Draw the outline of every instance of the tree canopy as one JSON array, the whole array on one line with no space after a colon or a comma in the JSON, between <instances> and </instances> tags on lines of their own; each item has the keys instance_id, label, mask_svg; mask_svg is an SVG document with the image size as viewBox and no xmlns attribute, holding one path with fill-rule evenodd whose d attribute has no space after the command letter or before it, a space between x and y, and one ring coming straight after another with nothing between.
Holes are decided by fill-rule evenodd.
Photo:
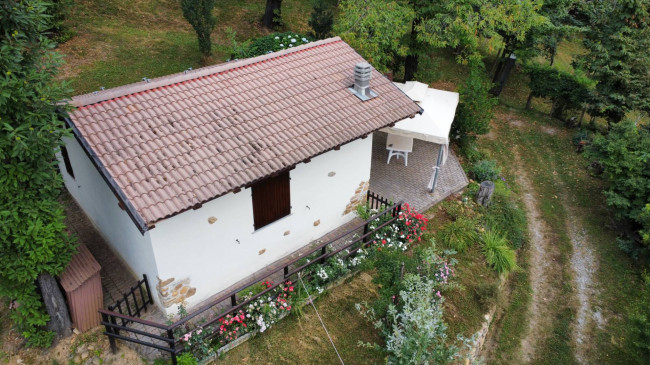
<instances>
[{"instance_id":1,"label":"tree canopy","mask_svg":"<svg viewBox=\"0 0 650 365\"><path fill-rule=\"evenodd\" d=\"M54 44L42 33L49 27L45 2L36 0L25 1L7 0L0 4L0 219L2 223L0 230L0 297L16 302L10 316L19 332L26 337L29 345L48 345L54 334L42 330L49 319L37 290L35 282L40 273L49 273L55 276L63 271L75 249L66 232L63 221L63 209L57 200L62 183L54 154L61 144L61 137L66 135L66 128L56 115L57 102L63 98L65 89L54 79L60 59L52 51Z\"/></svg>"}]
</instances>

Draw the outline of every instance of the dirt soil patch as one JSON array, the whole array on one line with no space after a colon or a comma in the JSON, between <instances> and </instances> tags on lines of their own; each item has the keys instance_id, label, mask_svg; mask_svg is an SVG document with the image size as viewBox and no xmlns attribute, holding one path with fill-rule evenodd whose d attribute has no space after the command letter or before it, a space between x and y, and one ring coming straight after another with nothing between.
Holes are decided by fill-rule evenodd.
<instances>
[{"instance_id":1,"label":"dirt soil patch","mask_svg":"<svg viewBox=\"0 0 650 365\"><path fill-rule=\"evenodd\" d=\"M97 327L85 333L73 335L61 340L52 347L48 349L26 348L22 348L13 353L8 354L8 364L13 365L63 364L74 365L82 364L87 365L97 365L101 364L114 365L143 364L141 358L134 350L123 344L118 344L118 350L116 354L112 354L110 350L110 346L106 336L102 335L103 327ZM3 337L12 336L9 332Z\"/></svg>"},{"instance_id":2,"label":"dirt soil patch","mask_svg":"<svg viewBox=\"0 0 650 365\"><path fill-rule=\"evenodd\" d=\"M529 249L530 261L530 283L532 291L528 329L521 343L522 353L522 361L529 362L535 358L538 345L544 342L552 328L552 320L555 310L555 299L559 294L559 288L562 278L561 270L557 270L557 260L554 258L560 255L551 237L551 232L546 222L543 220L534 188L524 168L519 168L518 184L522 187L524 205L527 214L529 235L531 244ZM514 155L517 165L522 166L519 155L516 151Z\"/></svg>"}]
</instances>

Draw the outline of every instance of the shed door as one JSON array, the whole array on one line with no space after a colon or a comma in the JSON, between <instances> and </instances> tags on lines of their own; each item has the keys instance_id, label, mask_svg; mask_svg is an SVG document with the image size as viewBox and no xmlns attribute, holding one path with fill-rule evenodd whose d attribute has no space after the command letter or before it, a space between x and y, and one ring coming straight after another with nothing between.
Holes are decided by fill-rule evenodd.
<instances>
[{"instance_id":1,"label":"shed door","mask_svg":"<svg viewBox=\"0 0 650 365\"><path fill-rule=\"evenodd\" d=\"M252 195L254 222L255 230L263 227L291 213L290 196L290 182L289 173L288 171L277 176L266 179L252 186Z\"/></svg>"}]
</instances>

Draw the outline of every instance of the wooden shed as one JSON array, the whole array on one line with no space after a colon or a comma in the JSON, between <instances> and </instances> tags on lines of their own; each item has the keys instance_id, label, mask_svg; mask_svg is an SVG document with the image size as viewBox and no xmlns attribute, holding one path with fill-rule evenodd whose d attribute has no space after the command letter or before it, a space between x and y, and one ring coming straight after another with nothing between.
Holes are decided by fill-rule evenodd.
<instances>
[{"instance_id":1,"label":"wooden shed","mask_svg":"<svg viewBox=\"0 0 650 365\"><path fill-rule=\"evenodd\" d=\"M73 256L68 266L60 276L60 282L66 294L69 309L73 326L78 330L83 332L100 324L100 316L98 312L103 306L103 295L101 283L100 271L101 267L84 244L78 246L78 253Z\"/></svg>"}]
</instances>

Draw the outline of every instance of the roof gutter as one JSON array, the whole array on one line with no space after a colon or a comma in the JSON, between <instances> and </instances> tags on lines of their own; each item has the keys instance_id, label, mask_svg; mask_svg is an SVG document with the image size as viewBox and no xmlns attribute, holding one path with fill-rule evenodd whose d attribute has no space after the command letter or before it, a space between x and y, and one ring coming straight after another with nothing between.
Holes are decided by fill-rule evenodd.
<instances>
[{"instance_id":1,"label":"roof gutter","mask_svg":"<svg viewBox=\"0 0 650 365\"><path fill-rule=\"evenodd\" d=\"M86 140L68 116L66 112L59 111L59 115L64 121L67 126L72 130L73 134L97 170L123 207L142 235L152 227L149 227L142 217L136 210L117 183L110 174Z\"/></svg>"}]
</instances>

